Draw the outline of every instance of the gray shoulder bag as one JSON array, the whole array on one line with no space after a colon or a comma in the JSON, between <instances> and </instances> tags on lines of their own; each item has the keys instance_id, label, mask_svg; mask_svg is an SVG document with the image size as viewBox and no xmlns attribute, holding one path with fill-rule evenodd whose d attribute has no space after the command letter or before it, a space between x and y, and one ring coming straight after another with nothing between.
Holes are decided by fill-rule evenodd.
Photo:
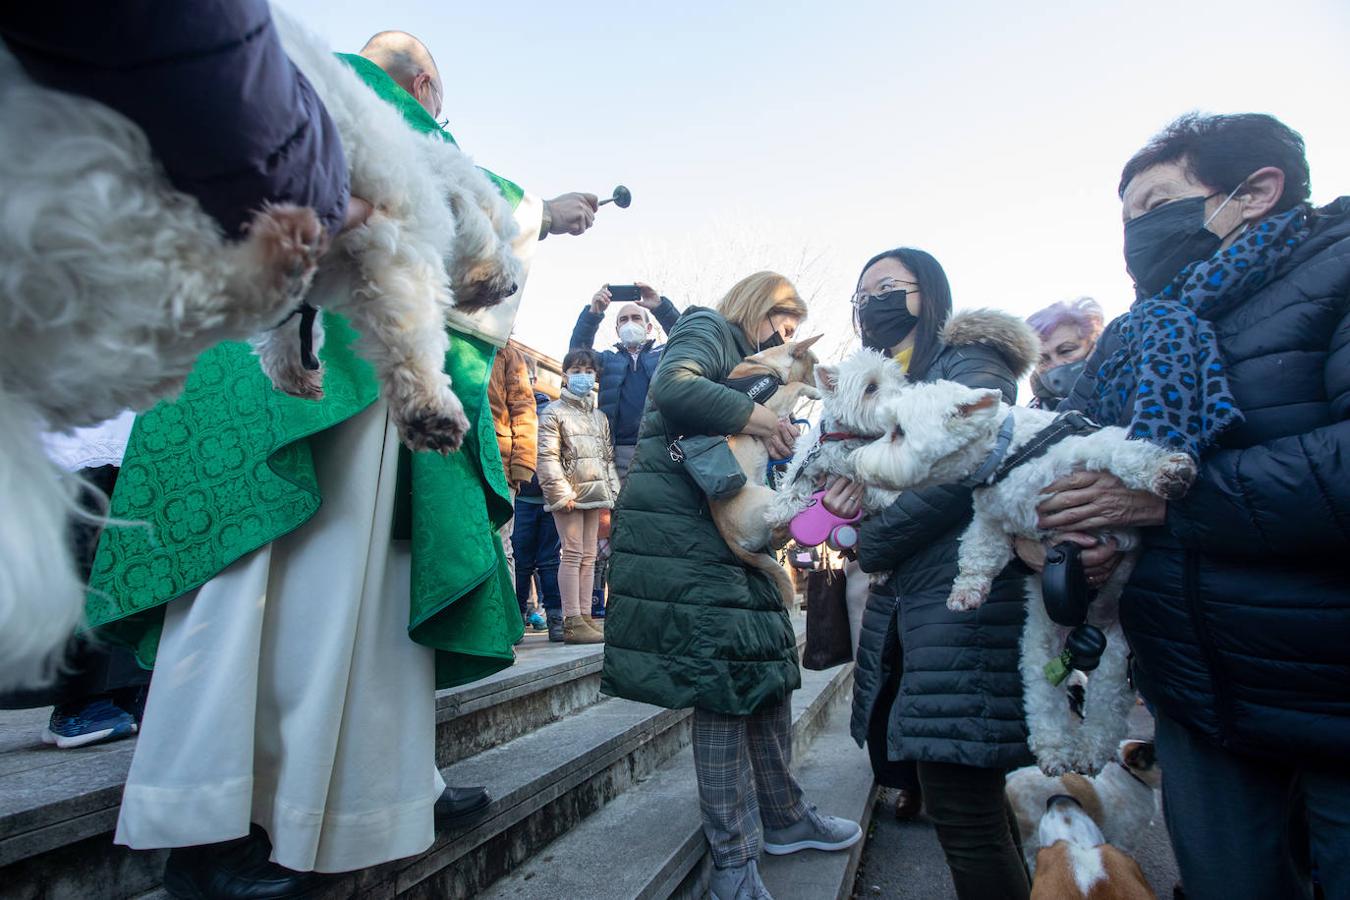
<instances>
[{"instance_id":1,"label":"gray shoulder bag","mask_svg":"<svg viewBox=\"0 0 1350 900\"><path fill-rule=\"evenodd\" d=\"M746 483L746 476L731 450L726 436L691 435L678 437L668 443L669 457L675 462L683 464L685 470L703 492L712 500L725 499L737 493Z\"/></svg>"}]
</instances>

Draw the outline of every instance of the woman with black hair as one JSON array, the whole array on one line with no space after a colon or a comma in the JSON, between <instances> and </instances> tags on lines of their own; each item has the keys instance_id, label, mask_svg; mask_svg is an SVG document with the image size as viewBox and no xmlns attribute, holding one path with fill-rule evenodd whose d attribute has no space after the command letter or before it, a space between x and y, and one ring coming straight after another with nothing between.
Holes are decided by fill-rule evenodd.
<instances>
[{"instance_id":1,"label":"woman with black hair","mask_svg":"<svg viewBox=\"0 0 1350 900\"><path fill-rule=\"evenodd\" d=\"M860 744L867 742L880 783L903 776L903 762L914 762L928 814L934 821L960 898L1027 898L1030 889L1015 828L1004 795L1004 772L1031 761L1022 711L1017 649L1023 614L1023 569L1008 569L996 580L988 601L975 612L952 612L945 604L957 571L958 540L971 516L971 490L952 484L904 492L891 507L863 522L856 556L863 571L892 573L885 585L872 588L857 656L852 733ZM1032 368L1040 348L1035 336L1020 320L997 312L979 311L952 316L951 290L943 269L928 252L900 247L872 258L862 269L854 299L855 318L864 346L888 354L905 369L910 382L953 380L972 387L999 389L1008 403L1016 402L1016 380ZM849 494L847 504L831 511L850 516L857 508Z\"/></svg>"}]
</instances>

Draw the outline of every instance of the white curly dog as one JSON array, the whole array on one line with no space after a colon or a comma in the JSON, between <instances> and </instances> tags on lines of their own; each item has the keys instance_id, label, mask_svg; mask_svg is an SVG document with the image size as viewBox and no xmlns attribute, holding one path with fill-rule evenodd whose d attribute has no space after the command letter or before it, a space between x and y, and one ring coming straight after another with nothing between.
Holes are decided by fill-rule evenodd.
<instances>
[{"instance_id":1,"label":"white curly dog","mask_svg":"<svg viewBox=\"0 0 1350 900\"><path fill-rule=\"evenodd\" d=\"M296 396L319 397L323 374L303 368L298 328L276 328L305 298L346 314L362 337L357 350L373 364L399 434L410 447L448 452L458 447L469 425L443 369L448 340L443 321L449 305L477 308L510 296L523 275L510 247L516 228L511 210L485 176L457 148L433 135L416 134L319 40L274 11L285 48L319 93L344 142L353 192L375 207L367 223L338 237L331 249L312 209L265 205L249 223L245 240L230 242L193 199L171 188L138 126L94 101L40 87L0 48L0 466L0 686L41 681L80 619L84 590L65 545L74 488L43 456L38 433L97 423L127 409L142 410L180 390L198 354L221 341L252 338L263 368L277 387Z\"/></svg>"},{"instance_id":2,"label":"white curly dog","mask_svg":"<svg viewBox=\"0 0 1350 900\"><path fill-rule=\"evenodd\" d=\"M822 480L834 475L857 480L853 459L853 452L886 432L879 410L884 399L899 392L907 382L898 364L881 353L863 350L853 354L837 364L815 366L815 382L822 402L820 415L812 426L798 437L792 459L769 505L767 515L770 528L785 528L794 517L809 505ZM865 512L876 513L894 502L898 493L867 486L861 503Z\"/></svg>"},{"instance_id":3,"label":"white curly dog","mask_svg":"<svg viewBox=\"0 0 1350 900\"><path fill-rule=\"evenodd\" d=\"M1054 412L1009 407L997 390L974 389L947 380L908 387L891 398L883 408L889 424L886 435L855 452L854 464L863 482L897 491L974 479L973 519L959 540L958 571L947 605L953 610L973 610L986 601L994 579L1013 558L1013 537L1049 538L1038 526L1037 506L1046 487L1059 477L1081 470L1113 473L1129 487L1172 499L1185 493L1197 472L1192 457L1143 441L1127 440L1124 428L1110 427L1065 437L1043 453L1011 469L1001 480L989 485L996 469L989 464L1011 457L1057 418ZM1127 648L1117 617L1119 597L1133 565L1128 555L1089 607L1088 622L1104 631L1109 642L1100 664L1087 681L1083 722L1077 721L1062 690L1048 681L1043 666L1061 653L1067 629L1052 622L1045 610L1038 576L1027 580L1028 608L1020 653L1030 746L1044 772L1055 775L1070 771L1096 773L1115 756L1134 695L1127 682ZM1101 536L1130 551L1138 540L1131 531Z\"/></svg>"}]
</instances>

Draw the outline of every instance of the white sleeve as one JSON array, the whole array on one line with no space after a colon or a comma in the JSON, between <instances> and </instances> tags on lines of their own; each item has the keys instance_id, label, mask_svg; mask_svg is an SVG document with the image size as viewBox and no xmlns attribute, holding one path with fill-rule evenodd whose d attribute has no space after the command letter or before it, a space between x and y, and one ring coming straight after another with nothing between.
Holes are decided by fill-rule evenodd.
<instances>
[{"instance_id":1,"label":"white sleeve","mask_svg":"<svg viewBox=\"0 0 1350 900\"><path fill-rule=\"evenodd\" d=\"M520 231L513 243L513 250L522 265L521 281L516 292L495 306L470 314L451 309L447 315L448 324L456 330L484 339L498 347L504 347L511 334L525 288L533 255L539 238L543 212L543 200L527 192L515 209L515 218Z\"/></svg>"}]
</instances>

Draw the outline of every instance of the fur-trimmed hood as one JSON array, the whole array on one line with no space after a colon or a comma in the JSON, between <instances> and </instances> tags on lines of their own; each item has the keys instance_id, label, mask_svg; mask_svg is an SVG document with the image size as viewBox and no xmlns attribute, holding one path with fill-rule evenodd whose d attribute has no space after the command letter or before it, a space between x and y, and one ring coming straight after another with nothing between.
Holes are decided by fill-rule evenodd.
<instances>
[{"instance_id":1,"label":"fur-trimmed hood","mask_svg":"<svg viewBox=\"0 0 1350 900\"><path fill-rule=\"evenodd\" d=\"M940 338L945 345L954 346L985 344L996 350L1004 357L1016 378L1020 379L1030 373L1040 356L1040 342L1038 336L1023 320L1004 312L991 309L977 309L956 313L949 319L940 332Z\"/></svg>"}]
</instances>

